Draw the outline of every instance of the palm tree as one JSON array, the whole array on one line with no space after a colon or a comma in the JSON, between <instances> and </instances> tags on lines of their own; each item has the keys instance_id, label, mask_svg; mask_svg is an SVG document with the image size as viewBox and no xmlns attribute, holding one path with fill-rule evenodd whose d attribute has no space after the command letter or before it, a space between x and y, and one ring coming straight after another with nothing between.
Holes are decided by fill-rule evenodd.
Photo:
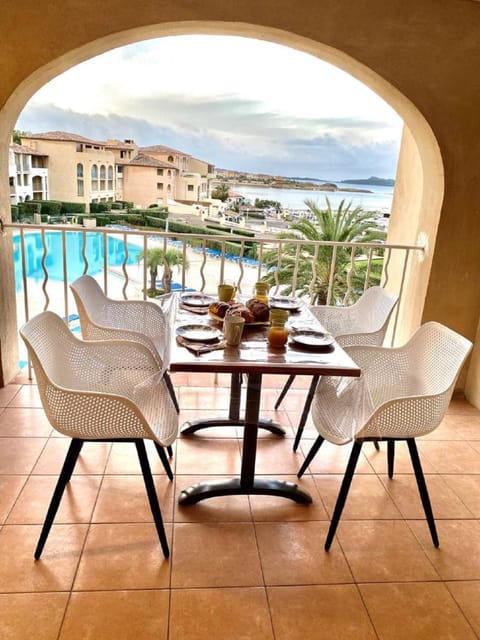
<instances>
[{"instance_id":1,"label":"palm tree","mask_svg":"<svg viewBox=\"0 0 480 640\"><path fill-rule=\"evenodd\" d=\"M154 296L159 292L156 285L159 267L163 267L162 282L163 293L169 293L171 290L171 285L173 272L172 267L184 265L183 254L178 249L168 248L165 250L159 247L147 248L147 264L150 274L150 286L148 292L149 295ZM140 262L145 258L143 249L137 256L137 261ZM185 263L185 268L188 268L188 263Z\"/></svg>"},{"instance_id":2,"label":"palm tree","mask_svg":"<svg viewBox=\"0 0 480 640\"><path fill-rule=\"evenodd\" d=\"M311 304L325 304L327 300L330 270L333 269L333 300L341 299L347 287L346 279L351 261L351 249L337 247L335 263L333 265L333 247L320 247L315 261L315 245L302 244L298 253L297 244L287 242L281 246L281 256L278 250L272 250L265 255L266 266L273 268L265 278L271 285L275 285L277 276L280 284L285 285L284 294L311 295ZM386 234L373 226L370 213L365 212L358 206L353 208L351 202L346 205L345 200L341 201L336 211L332 210L331 204L327 196L325 209L321 209L315 201L309 199L305 200L305 204L314 216L314 221L305 218L292 222L287 233L279 234L280 238L287 239L341 242L369 242L384 239ZM360 281L360 270L355 270L352 276L353 288L364 289L364 281ZM375 263L371 276L379 280L381 273L381 266ZM296 292L292 291L293 276L296 269L297 275ZM357 249L356 256L360 255Z\"/></svg>"}]
</instances>

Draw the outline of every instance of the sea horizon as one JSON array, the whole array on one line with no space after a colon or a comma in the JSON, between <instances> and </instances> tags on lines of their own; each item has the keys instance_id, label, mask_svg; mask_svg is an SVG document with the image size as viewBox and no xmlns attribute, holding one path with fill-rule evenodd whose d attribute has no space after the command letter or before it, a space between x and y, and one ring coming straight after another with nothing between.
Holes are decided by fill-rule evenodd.
<instances>
[{"instance_id":1,"label":"sea horizon","mask_svg":"<svg viewBox=\"0 0 480 640\"><path fill-rule=\"evenodd\" d=\"M251 200L252 206L257 199L278 201L283 209L306 210L305 200L309 199L318 203L320 207L325 207L327 196L332 207L337 208L343 199L347 204L351 202L354 207L359 206L368 211L391 212L393 197L394 187L390 186L360 185L345 183L340 183L338 191L332 192L320 190L277 188L257 186L247 186L239 184L233 185L231 190ZM340 187L359 189L363 189L366 191L344 191Z\"/></svg>"}]
</instances>

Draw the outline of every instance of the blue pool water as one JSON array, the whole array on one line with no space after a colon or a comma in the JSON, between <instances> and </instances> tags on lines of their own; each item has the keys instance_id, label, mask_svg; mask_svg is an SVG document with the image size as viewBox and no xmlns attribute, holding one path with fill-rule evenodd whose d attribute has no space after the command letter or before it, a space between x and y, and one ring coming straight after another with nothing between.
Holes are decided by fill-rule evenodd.
<instances>
[{"instance_id":1,"label":"blue pool water","mask_svg":"<svg viewBox=\"0 0 480 640\"><path fill-rule=\"evenodd\" d=\"M43 247L41 233L28 233L24 235L26 268L27 277L40 281L45 277L42 266ZM45 239L47 250L45 265L51 280L62 281L64 276L62 254L62 234L54 231L45 231ZM75 232L66 232L67 274L70 281L75 279L83 274L85 267L82 251L83 235ZM88 263L88 275L95 275L104 269L104 243L103 234L97 233L87 233L86 252ZM125 250L123 240L119 238L108 236L106 245L108 265L113 266L121 265L125 258ZM22 287L22 270L20 240L19 235L13 237L14 245L14 261L16 288L18 292ZM127 264L136 264L138 255L141 250L138 246L127 243L128 253Z\"/></svg>"}]
</instances>

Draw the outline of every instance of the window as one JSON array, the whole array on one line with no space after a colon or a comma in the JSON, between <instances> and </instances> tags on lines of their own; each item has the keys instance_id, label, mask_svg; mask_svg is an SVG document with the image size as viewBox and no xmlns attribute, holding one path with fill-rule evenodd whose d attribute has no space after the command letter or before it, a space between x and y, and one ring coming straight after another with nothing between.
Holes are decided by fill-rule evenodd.
<instances>
[{"instance_id":1,"label":"window","mask_svg":"<svg viewBox=\"0 0 480 640\"><path fill-rule=\"evenodd\" d=\"M168 170L167 172L167 176L170 178L172 174L171 170Z\"/></svg>"},{"instance_id":2,"label":"window","mask_svg":"<svg viewBox=\"0 0 480 640\"><path fill-rule=\"evenodd\" d=\"M194 185L188 184L187 187L187 191L192 192L194 191Z\"/></svg>"},{"instance_id":3,"label":"window","mask_svg":"<svg viewBox=\"0 0 480 640\"><path fill-rule=\"evenodd\" d=\"M159 176L163 176L163 169L159 168L157 168L157 175Z\"/></svg>"},{"instance_id":4,"label":"window","mask_svg":"<svg viewBox=\"0 0 480 640\"><path fill-rule=\"evenodd\" d=\"M98 191L98 168L96 164L93 164L91 168L91 190L94 191Z\"/></svg>"},{"instance_id":5,"label":"window","mask_svg":"<svg viewBox=\"0 0 480 640\"><path fill-rule=\"evenodd\" d=\"M163 186L164 187L163 183L157 183L157 190L163 190Z\"/></svg>"},{"instance_id":6,"label":"window","mask_svg":"<svg viewBox=\"0 0 480 640\"><path fill-rule=\"evenodd\" d=\"M76 152L83 152L83 144L81 143L76 143Z\"/></svg>"},{"instance_id":7,"label":"window","mask_svg":"<svg viewBox=\"0 0 480 640\"><path fill-rule=\"evenodd\" d=\"M100 190L105 192L106 188L106 169L105 165L101 165L100 168Z\"/></svg>"},{"instance_id":8,"label":"window","mask_svg":"<svg viewBox=\"0 0 480 640\"><path fill-rule=\"evenodd\" d=\"M171 186L172 185L168 184L167 189L168 192L172 191L171 190Z\"/></svg>"},{"instance_id":9,"label":"window","mask_svg":"<svg viewBox=\"0 0 480 640\"><path fill-rule=\"evenodd\" d=\"M170 155L167 159L168 159L168 162L172 162L173 164L174 160L174 157Z\"/></svg>"},{"instance_id":10,"label":"window","mask_svg":"<svg viewBox=\"0 0 480 640\"><path fill-rule=\"evenodd\" d=\"M84 194L84 171L83 164L79 163L77 165L77 196L83 196Z\"/></svg>"},{"instance_id":11,"label":"window","mask_svg":"<svg viewBox=\"0 0 480 640\"><path fill-rule=\"evenodd\" d=\"M113 190L113 168L112 166L108 166L108 190Z\"/></svg>"},{"instance_id":12,"label":"window","mask_svg":"<svg viewBox=\"0 0 480 640\"><path fill-rule=\"evenodd\" d=\"M42 178L39 176L34 176L32 180L32 184L33 196L34 199L42 199L43 194L42 185Z\"/></svg>"},{"instance_id":13,"label":"window","mask_svg":"<svg viewBox=\"0 0 480 640\"><path fill-rule=\"evenodd\" d=\"M117 166L117 174L122 174L123 172L123 166Z\"/></svg>"}]
</instances>

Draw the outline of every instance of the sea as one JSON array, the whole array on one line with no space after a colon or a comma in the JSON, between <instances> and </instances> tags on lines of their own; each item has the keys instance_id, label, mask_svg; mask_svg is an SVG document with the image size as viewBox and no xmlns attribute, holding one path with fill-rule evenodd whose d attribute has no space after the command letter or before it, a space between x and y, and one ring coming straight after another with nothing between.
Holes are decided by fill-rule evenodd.
<instances>
[{"instance_id":1,"label":"sea","mask_svg":"<svg viewBox=\"0 0 480 640\"><path fill-rule=\"evenodd\" d=\"M347 204L351 202L353 207L360 206L366 211L374 211L383 214L391 212L394 187L387 186L358 185L346 183L336 183L340 191L333 192L321 191L306 189L285 189L254 186L232 185L231 191L238 193L250 200L253 206L255 199L271 200L280 202L282 209L297 210L306 210L305 199L313 200L321 207L326 206L326 199L327 196L333 209L337 208L342 200ZM352 188L368 190L368 193L358 192L341 191L342 186Z\"/></svg>"}]
</instances>

